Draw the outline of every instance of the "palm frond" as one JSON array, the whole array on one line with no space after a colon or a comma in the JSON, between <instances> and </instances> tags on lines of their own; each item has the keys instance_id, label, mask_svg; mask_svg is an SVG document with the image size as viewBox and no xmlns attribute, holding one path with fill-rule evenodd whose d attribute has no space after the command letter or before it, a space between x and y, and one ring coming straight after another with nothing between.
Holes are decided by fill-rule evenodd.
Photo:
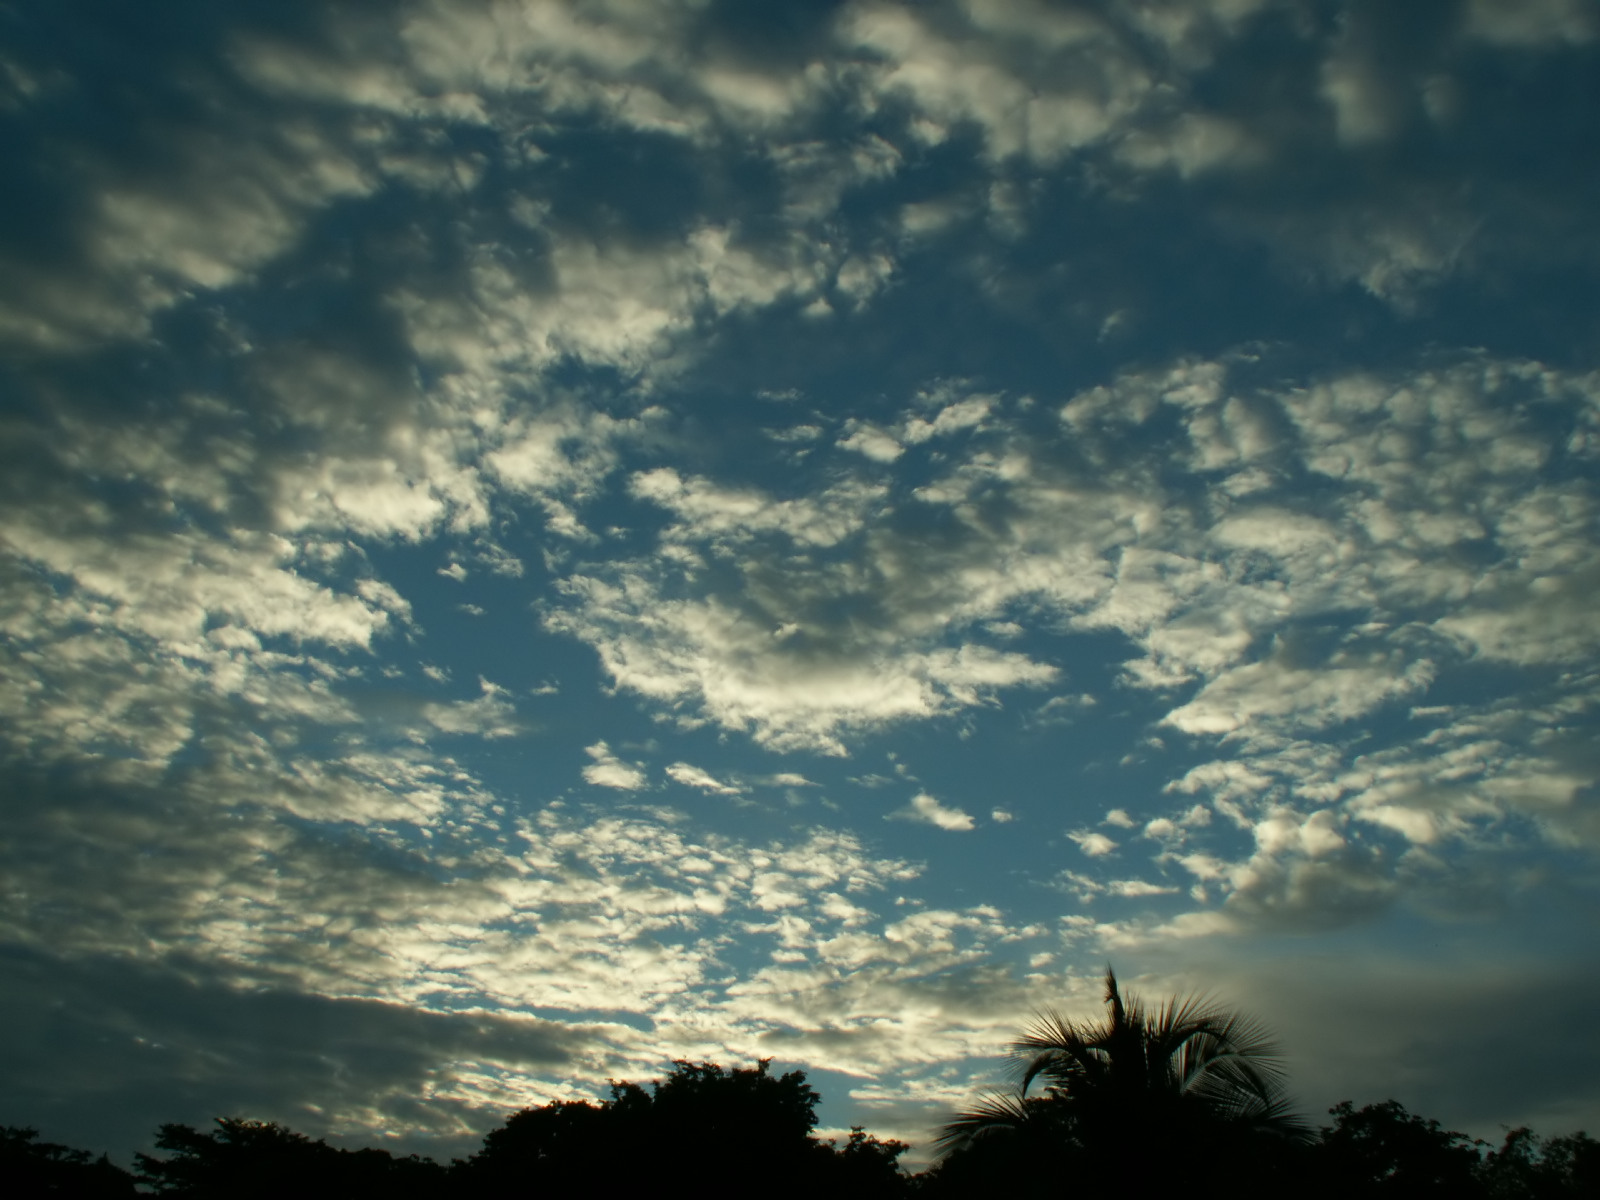
<instances>
[{"instance_id":1,"label":"palm frond","mask_svg":"<svg viewBox=\"0 0 1600 1200\"><path fill-rule=\"evenodd\" d=\"M1029 1101L1022 1095L995 1090L989 1093L972 1106L941 1126L934 1145L938 1157L942 1159L980 1139L1014 1133L1024 1127L1032 1118Z\"/></svg>"},{"instance_id":2,"label":"palm frond","mask_svg":"<svg viewBox=\"0 0 1600 1200\"><path fill-rule=\"evenodd\" d=\"M1033 1082L1042 1076L1054 1090L1072 1090L1081 1081L1097 1081L1106 1070L1105 1051L1098 1045L1102 1032L1093 1026L1070 1021L1055 1010L1044 1010L1011 1046L1020 1095L1026 1095Z\"/></svg>"}]
</instances>

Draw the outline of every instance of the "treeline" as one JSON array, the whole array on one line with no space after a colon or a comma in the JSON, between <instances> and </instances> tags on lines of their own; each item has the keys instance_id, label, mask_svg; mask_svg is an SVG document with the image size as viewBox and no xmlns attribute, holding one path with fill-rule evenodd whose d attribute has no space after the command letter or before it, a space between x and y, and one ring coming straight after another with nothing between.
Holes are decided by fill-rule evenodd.
<instances>
[{"instance_id":1,"label":"treeline","mask_svg":"<svg viewBox=\"0 0 1600 1200\"><path fill-rule=\"evenodd\" d=\"M680 1062L671 1074L648 1087L615 1083L608 1100L559 1102L520 1111L487 1135L475 1155L447 1164L375 1149L342 1150L271 1123L225 1118L204 1132L178 1123L160 1126L156 1154L137 1154L133 1173L82 1150L42 1142L31 1129L0 1130L0 1194L18 1200L40 1197L119 1198L148 1195L244 1200L373 1197L415 1198L532 1197L683 1191L710 1196L971 1197L1022 1194L1142 1196L1175 1186L1188 1196L1425 1197L1506 1200L1600 1197L1600 1143L1582 1134L1546 1139L1519 1128L1493 1148L1409 1112L1393 1101L1357 1109L1347 1102L1331 1110L1332 1125L1292 1134L1239 1122L1169 1124L1147 1108L1145 1118L1120 1129L1086 1127L1060 1097L1028 1098L1013 1122L991 1122L980 1136L947 1137L942 1158L922 1174L907 1174L896 1165L907 1146L856 1130L842 1142L815 1137L817 1095L800 1071L774 1076L765 1061L749 1069Z\"/></svg>"}]
</instances>

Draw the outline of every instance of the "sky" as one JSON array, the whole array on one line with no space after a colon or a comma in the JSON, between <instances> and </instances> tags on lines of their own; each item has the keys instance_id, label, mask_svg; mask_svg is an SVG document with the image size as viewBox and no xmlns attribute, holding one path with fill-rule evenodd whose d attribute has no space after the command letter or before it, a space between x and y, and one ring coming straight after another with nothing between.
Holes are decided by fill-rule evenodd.
<instances>
[{"instance_id":1,"label":"sky","mask_svg":"<svg viewBox=\"0 0 1600 1200\"><path fill-rule=\"evenodd\" d=\"M1483 1137L1507 1125L1600 1132L1600 615L1600 9L1586 0L843 0L414 0L390 3L0 3L0 860L0 1120L124 1159L164 1122L247 1115L350 1144L459 1155L512 1110L662 1075L677 1058L806 1070L830 1131L857 1125L912 1141L1003 1074L1005 1045L1042 1007L1095 1016L1105 967L1151 999L1196 988L1256 1015L1278 1034L1302 1111L1389 1099Z\"/></svg>"}]
</instances>

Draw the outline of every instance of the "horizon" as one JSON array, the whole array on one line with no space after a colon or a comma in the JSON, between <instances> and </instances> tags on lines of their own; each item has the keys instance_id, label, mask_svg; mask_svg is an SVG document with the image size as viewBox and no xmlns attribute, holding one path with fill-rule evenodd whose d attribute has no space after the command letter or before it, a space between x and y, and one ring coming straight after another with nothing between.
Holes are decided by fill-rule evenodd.
<instances>
[{"instance_id":1,"label":"horizon","mask_svg":"<svg viewBox=\"0 0 1600 1200\"><path fill-rule=\"evenodd\" d=\"M358 9L298 2L0 7L0 123L14 168L1 225L0 837L0 1121L125 1159L164 1122L267 1119L338 1145L380 1144L449 1159L514 1110L659 1077L674 1059L805 1070L825 1126L913 1142L1002 1073L1004 1046L1044 1006L1095 1016L1105 966L1147 1000L1200 991L1261 1020L1279 1039L1302 1112L1393 1099L1464 1134L1599 1132L1600 847L1600 203L1600 10L1576 0L1208 0L834 0L749 6L715 0L412 0Z\"/></svg>"}]
</instances>

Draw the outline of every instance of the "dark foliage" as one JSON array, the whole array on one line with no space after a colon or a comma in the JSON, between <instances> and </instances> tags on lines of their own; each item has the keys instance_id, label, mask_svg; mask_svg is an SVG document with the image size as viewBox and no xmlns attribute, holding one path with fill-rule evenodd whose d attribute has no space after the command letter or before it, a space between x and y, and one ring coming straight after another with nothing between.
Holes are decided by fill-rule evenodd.
<instances>
[{"instance_id":1,"label":"dark foliage","mask_svg":"<svg viewBox=\"0 0 1600 1200\"><path fill-rule=\"evenodd\" d=\"M170 1154L165 1158L136 1154L140 1181L156 1194L222 1200L264 1200L287 1197L305 1200L363 1195L379 1195L404 1200L440 1194L446 1170L430 1160L415 1157L397 1158L382 1150L345 1151L308 1138L275 1123L219 1118L214 1132L202 1132L181 1124L162 1124L156 1145Z\"/></svg>"},{"instance_id":2,"label":"dark foliage","mask_svg":"<svg viewBox=\"0 0 1600 1200\"><path fill-rule=\"evenodd\" d=\"M12 1200L31 1200L48 1197L112 1200L136 1195L133 1176L114 1165L103 1155L94 1160L88 1152L57 1144L38 1141L38 1132L32 1128L0 1127L0 1193Z\"/></svg>"},{"instance_id":3,"label":"dark foliage","mask_svg":"<svg viewBox=\"0 0 1600 1200\"><path fill-rule=\"evenodd\" d=\"M1600 1197L1600 1142L1581 1132L1570 1136L1542 1139L1525 1127L1509 1131L1501 1148L1487 1155L1478 1173L1485 1196L1493 1200L1573 1200Z\"/></svg>"},{"instance_id":4,"label":"dark foliage","mask_svg":"<svg viewBox=\"0 0 1600 1200\"><path fill-rule=\"evenodd\" d=\"M463 1192L494 1197L566 1194L601 1186L608 1191L658 1188L663 1178L694 1178L698 1189L718 1196L756 1191L797 1196L822 1187L838 1196L894 1196L905 1184L894 1163L905 1145L877 1140L856 1129L843 1147L814 1138L816 1094L799 1071L773 1077L764 1060L755 1067L726 1070L714 1064L676 1063L674 1073L645 1089L627 1081L612 1085L610 1100L599 1103L559 1102L520 1112L486 1136L483 1149L460 1167Z\"/></svg>"},{"instance_id":5,"label":"dark foliage","mask_svg":"<svg viewBox=\"0 0 1600 1200\"><path fill-rule=\"evenodd\" d=\"M1190 1195L1230 1197L1273 1194L1291 1179L1310 1131L1289 1109L1275 1046L1256 1023L1194 997L1174 999L1154 1010L1121 993L1112 971L1106 977L1107 1017L1102 1022L1077 1023L1051 1011L1042 1015L1012 1046L1017 1079L1016 1091L993 1094L945 1125L940 1142L944 1156L928 1184L931 1194L965 1195L981 1193L996 1177L1017 1188L1057 1190L1065 1179L1092 1192L1111 1190L1153 1195L1178 1187ZM1041 1094L1029 1095L1035 1081L1045 1084Z\"/></svg>"},{"instance_id":6,"label":"dark foliage","mask_svg":"<svg viewBox=\"0 0 1600 1200\"><path fill-rule=\"evenodd\" d=\"M1356 1109L1347 1101L1330 1110L1335 1125L1324 1129L1315 1149L1313 1177L1319 1196L1390 1198L1463 1198L1481 1195L1477 1175L1480 1151L1468 1136L1443 1129L1438 1122L1411 1114L1403 1106L1393 1100Z\"/></svg>"},{"instance_id":7,"label":"dark foliage","mask_svg":"<svg viewBox=\"0 0 1600 1200\"><path fill-rule=\"evenodd\" d=\"M1600 1197L1600 1143L1582 1133L1546 1139L1519 1127L1496 1150L1389 1101L1357 1109L1347 1101L1330 1110L1334 1123L1312 1135L1287 1122L1270 1074L1248 1083L1237 1102L1216 1103L1229 1089L1208 1086L1195 1101L1195 1080L1237 1056L1258 1074L1272 1063L1258 1029L1188 1001L1150 1013L1116 995L1112 981L1112 1015L1104 1027L1041 1023L1019 1042L1021 1092L991 1096L947 1127L947 1153L932 1170L909 1178L896 1165L907 1146L854 1129L843 1145L815 1137L817 1094L798 1071L774 1077L766 1060L748 1069L678 1061L672 1074L645 1087L620 1081L603 1102L567 1101L521 1110L486 1136L480 1152L450 1166L373 1149L343 1151L274 1123L220 1118L210 1133L173 1123L159 1127L159 1155L137 1155L138 1177L84 1151L40 1141L34 1129L0 1128L0 1197L124 1200L143 1194L236 1200L382 1197L403 1200L653 1194L683 1186L701 1195L850 1198L1161 1195L1238 1200L1290 1196L1308 1200L1571 1200ZM1110 1061L1117 1054L1131 1055L1136 1066L1123 1072ZM1025 1085L1036 1077L1050 1081L1040 1094L1028 1096Z\"/></svg>"}]
</instances>

